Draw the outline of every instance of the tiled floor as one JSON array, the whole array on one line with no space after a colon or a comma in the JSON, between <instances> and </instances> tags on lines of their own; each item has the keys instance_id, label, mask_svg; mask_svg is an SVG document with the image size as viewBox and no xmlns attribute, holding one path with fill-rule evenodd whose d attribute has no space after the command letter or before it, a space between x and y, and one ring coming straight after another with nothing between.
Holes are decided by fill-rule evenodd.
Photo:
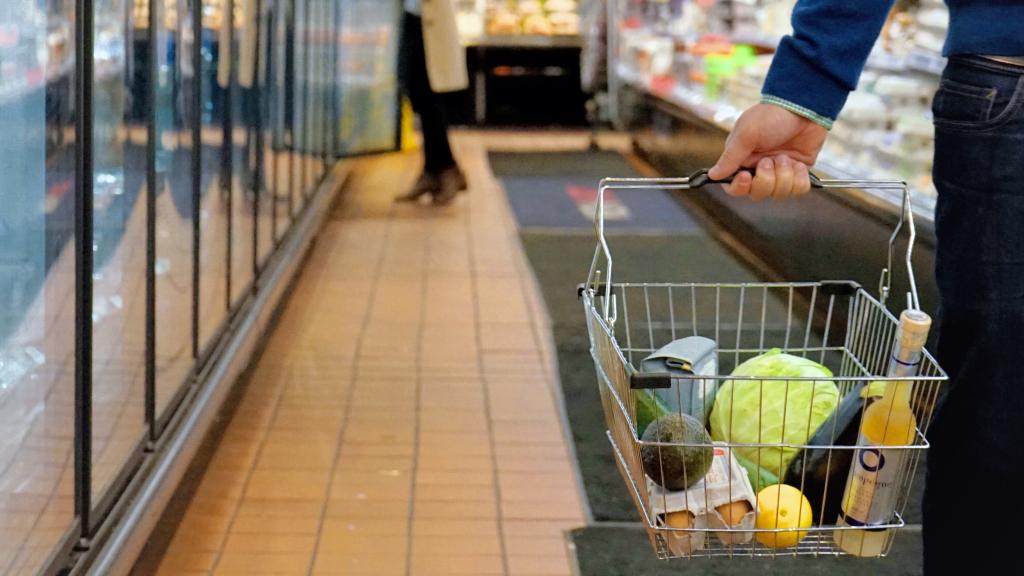
<instances>
[{"instance_id":1,"label":"tiled floor","mask_svg":"<svg viewBox=\"0 0 1024 576\"><path fill-rule=\"evenodd\" d=\"M455 137L456 152L468 174L471 192L448 209L392 205L391 198L412 182L419 162L414 155L392 155L364 160L333 218L323 230L298 285L160 565L159 574L310 574L563 576L571 573L563 532L585 523L584 503L558 407L558 388L547 324L504 197L486 162L486 146L584 146L585 138L460 134Z\"/></svg>"}]
</instances>

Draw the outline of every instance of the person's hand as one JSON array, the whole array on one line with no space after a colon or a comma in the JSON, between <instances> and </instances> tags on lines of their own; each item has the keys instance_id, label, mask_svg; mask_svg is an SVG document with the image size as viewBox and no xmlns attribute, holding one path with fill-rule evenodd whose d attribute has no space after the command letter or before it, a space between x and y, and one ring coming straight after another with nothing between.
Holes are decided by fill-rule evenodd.
<instances>
[{"instance_id":1,"label":"person's hand","mask_svg":"<svg viewBox=\"0 0 1024 576\"><path fill-rule=\"evenodd\" d=\"M745 111L737 121L726 142L724 151L714 167L709 170L709 177L718 181L736 173L733 183L724 187L728 193L737 196L748 196L755 200L767 198L782 199L807 193L810 189L809 168L815 161L826 139L827 130L818 124L778 106L767 104L758 104ZM756 176L740 169L756 167Z\"/></svg>"}]
</instances>

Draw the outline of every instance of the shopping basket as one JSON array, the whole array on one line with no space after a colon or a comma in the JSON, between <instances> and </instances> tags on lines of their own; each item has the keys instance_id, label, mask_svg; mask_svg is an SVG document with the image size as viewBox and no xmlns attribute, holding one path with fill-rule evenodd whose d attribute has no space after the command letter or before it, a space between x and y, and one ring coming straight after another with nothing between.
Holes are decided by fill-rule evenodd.
<instances>
[{"instance_id":1,"label":"shopping basket","mask_svg":"<svg viewBox=\"0 0 1024 576\"><path fill-rule=\"evenodd\" d=\"M586 283L580 286L607 431L617 465L659 558L809 555L885 556L904 521L904 516L919 463L928 445L926 434L945 373L927 351L920 340L914 362L901 361L902 317L929 318L920 312L911 260L915 231L908 189L904 182L812 179L813 188L888 189L903 193L898 222L888 242L888 264L881 273L877 298L853 281L718 283L638 283L613 281L613 260L604 229L605 194L618 190L690 190L714 183L704 169L684 178L614 178L600 182L595 215L597 244ZM908 435L905 440L872 446L870 440L860 440L862 424L877 431L879 407L868 416L868 405L895 406L878 398L899 385L910 391ZM909 283L906 310L899 318L887 308L896 243L904 227L909 231L905 262ZM761 374L737 367L781 353L825 368L807 376ZM700 421L708 435L659 435L662 417L680 423L685 412L688 422ZM884 457L889 467L871 478L871 491L845 490L855 458L860 472L879 469ZM865 499L873 514L884 512L884 519L857 523L849 512L852 498ZM676 345L696 356L662 363ZM768 486L766 501L755 497ZM682 481L667 481L668 470ZM890 432L890 422L884 421L883 434ZM652 438L643 433L655 426Z\"/></svg>"}]
</instances>

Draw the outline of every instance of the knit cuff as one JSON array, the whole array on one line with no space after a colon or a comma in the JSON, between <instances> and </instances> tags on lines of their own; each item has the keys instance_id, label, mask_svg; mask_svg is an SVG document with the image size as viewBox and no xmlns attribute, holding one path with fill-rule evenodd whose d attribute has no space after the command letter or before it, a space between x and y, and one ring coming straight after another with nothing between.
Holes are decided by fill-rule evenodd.
<instances>
[{"instance_id":1,"label":"knit cuff","mask_svg":"<svg viewBox=\"0 0 1024 576\"><path fill-rule=\"evenodd\" d=\"M762 94L761 103L775 105L781 107L791 112L807 119L823 127L827 130L831 130L834 121L809 109L784 99L768 94Z\"/></svg>"}]
</instances>

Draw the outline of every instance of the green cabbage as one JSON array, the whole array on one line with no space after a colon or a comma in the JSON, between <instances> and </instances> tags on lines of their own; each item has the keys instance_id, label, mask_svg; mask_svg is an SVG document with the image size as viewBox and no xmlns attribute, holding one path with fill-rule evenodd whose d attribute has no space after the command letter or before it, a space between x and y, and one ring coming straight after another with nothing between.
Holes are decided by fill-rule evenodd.
<instances>
[{"instance_id":1,"label":"green cabbage","mask_svg":"<svg viewBox=\"0 0 1024 576\"><path fill-rule=\"evenodd\" d=\"M831 380L802 381L783 380L787 377L832 377L831 370L811 360L783 353L776 348L766 353L744 362L733 371L732 376L773 378L762 380L728 380L718 391L710 419L711 435L714 440L731 443L781 444L804 444L837 407L839 400L839 390ZM776 447L767 448L739 447L734 449L738 455L781 477L799 449Z\"/></svg>"}]
</instances>

